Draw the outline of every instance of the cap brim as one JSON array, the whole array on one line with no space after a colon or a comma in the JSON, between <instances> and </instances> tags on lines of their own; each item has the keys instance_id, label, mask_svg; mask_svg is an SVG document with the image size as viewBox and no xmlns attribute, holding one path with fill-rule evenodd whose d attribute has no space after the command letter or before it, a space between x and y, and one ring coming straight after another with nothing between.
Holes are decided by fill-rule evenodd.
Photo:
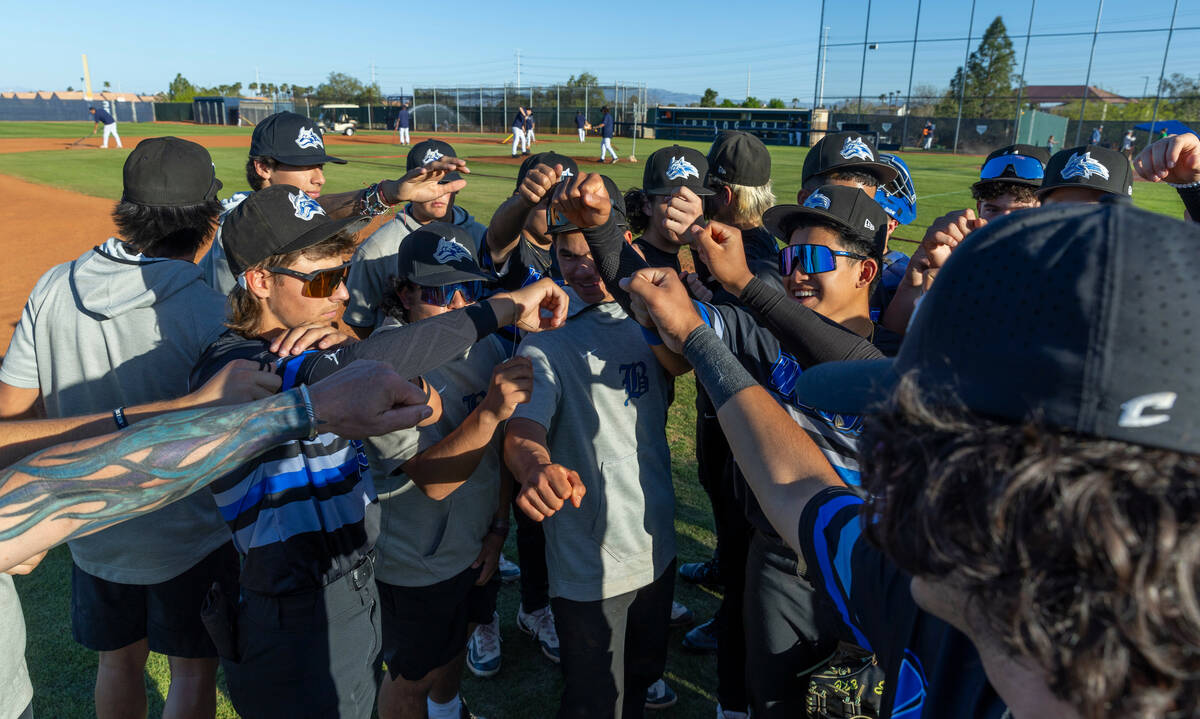
<instances>
[{"instance_id":1,"label":"cap brim","mask_svg":"<svg viewBox=\"0 0 1200 719\"><path fill-rule=\"evenodd\" d=\"M1039 188L1042 184L1042 180L1032 180L1014 177L1010 178L1001 177L997 178L981 179L972 185L973 189L993 183L1003 183L1008 184L1021 185L1033 188Z\"/></svg>"},{"instance_id":2,"label":"cap brim","mask_svg":"<svg viewBox=\"0 0 1200 719\"><path fill-rule=\"evenodd\" d=\"M787 205L769 209L763 216L763 223L767 230L775 237L785 242L789 240L791 232L789 226L794 217L815 217L831 223L857 236L863 236L859 229L851 226L842 218L824 209L800 205L786 206ZM778 208L787 208L773 213Z\"/></svg>"},{"instance_id":3,"label":"cap brim","mask_svg":"<svg viewBox=\"0 0 1200 719\"><path fill-rule=\"evenodd\" d=\"M367 225L371 219L359 216L351 216L322 224L307 231L285 246L277 250L272 254L285 254L308 248L345 230L352 232L357 232Z\"/></svg>"},{"instance_id":4,"label":"cap brim","mask_svg":"<svg viewBox=\"0 0 1200 719\"><path fill-rule=\"evenodd\" d=\"M481 281L492 283L498 281L497 275L483 270L475 271L470 271L446 265L440 267L439 271L426 274L413 274L404 279L419 285L427 287L437 287L460 282Z\"/></svg>"},{"instance_id":5,"label":"cap brim","mask_svg":"<svg viewBox=\"0 0 1200 719\"><path fill-rule=\"evenodd\" d=\"M284 164L300 167L313 165L330 163L337 164L347 164L347 160L326 154L319 156L308 154L310 155L284 156L276 155L270 156L277 161Z\"/></svg>"},{"instance_id":6,"label":"cap brim","mask_svg":"<svg viewBox=\"0 0 1200 719\"><path fill-rule=\"evenodd\" d=\"M899 172L892 166L884 163L869 161L852 161L837 164L821 172L816 176L826 175L830 173L853 169L865 170L879 178L878 186L885 185L899 177Z\"/></svg>"},{"instance_id":7,"label":"cap brim","mask_svg":"<svg viewBox=\"0 0 1200 719\"><path fill-rule=\"evenodd\" d=\"M447 184L458 180L463 179L460 173L456 172L449 172L440 180L438 184Z\"/></svg>"},{"instance_id":8,"label":"cap brim","mask_svg":"<svg viewBox=\"0 0 1200 719\"><path fill-rule=\"evenodd\" d=\"M694 187L681 185L679 186L673 186L653 188L647 188L642 191L647 195L662 196L670 195L682 187L687 187L694 193L699 196L710 196L716 194L713 190L705 186Z\"/></svg>"},{"instance_id":9,"label":"cap brim","mask_svg":"<svg viewBox=\"0 0 1200 719\"><path fill-rule=\"evenodd\" d=\"M810 408L839 414L863 415L871 413L889 402L899 381L899 377L895 371L893 359L827 362L811 367L800 374L795 387L793 396L797 402Z\"/></svg>"}]
</instances>

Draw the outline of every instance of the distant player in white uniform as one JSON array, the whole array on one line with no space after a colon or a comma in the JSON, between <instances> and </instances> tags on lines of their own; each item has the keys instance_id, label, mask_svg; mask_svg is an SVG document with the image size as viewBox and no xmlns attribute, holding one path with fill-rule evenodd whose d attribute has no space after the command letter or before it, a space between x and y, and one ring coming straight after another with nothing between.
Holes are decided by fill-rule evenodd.
<instances>
[{"instance_id":1,"label":"distant player in white uniform","mask_svg":"<svg viewBox=\"0 0 1200 719\"><path fill-rule=\"evenodd\" d=\"M614 120L608 107L606 106L601 109L603 114L601 123L602 149L600 160L601 163L605 162L608 153L611 152L612 156L612 163L616 163L618 159L617 153L612 144L612 140L614 133Z\"/></svg>"},{"instance_id":2,"label":"distant player in white uniform","mask_svg":"<svg viewBox=\"0 0 1200 719\"><path fill-rule=\"evenodd\" d=\"M525 107L518 107L517 113L513 120L511 129L513 138L512 151L512 156L516 157L522 152L527 151L528 147L524 128L525 124Z\"/></svg>"},{"instance_id":3,"label":"distant player in white uniform","mask_svg":"<svg viewBox=\"0 0 1200 719\"><path fill-rule=\"evenodd\" d=\"M535 141L535 121L532 108L526 108L525 132L526 136L524 155L530 155L529 148Z\"/></svg>"},{"instance_id":4,"label":"distant player in white uniform","mask_svg":"<svg viewBox=\"0 0 1200 719\"><path fill-rule=\"evenodd\" d=\"M121 140L117 132L117 126L115 118L104 109L93 106L89 108L89 112L94 118L95 123L92 134L95 135L99 127L103 125L102 148L107 148L110 136L115 139L117 148L123 148Z\"/></svg>"},{"instance_id":5,"label":"distant player in white uniform","mask_svg":"<svg viewBox=\"0 0 1200 719\"><path fill-rule=\"evenodd\" d=\"M586 132L591 128L590 123L588 123L582 111L577 111L575 119L580 143L584 143L586 138Z\"/></svg>"},{"instance_id":6,"label":"distant player in white uniform","mask_svg":"<svg viewBox=\"0 0 1200 719\"><path fill-rule=\"evenodd\" d=\"M410 141L411 115L407 103L402 103L396 122L397 144L408 145L412 142Z\"/></svg>"}]
</instances>

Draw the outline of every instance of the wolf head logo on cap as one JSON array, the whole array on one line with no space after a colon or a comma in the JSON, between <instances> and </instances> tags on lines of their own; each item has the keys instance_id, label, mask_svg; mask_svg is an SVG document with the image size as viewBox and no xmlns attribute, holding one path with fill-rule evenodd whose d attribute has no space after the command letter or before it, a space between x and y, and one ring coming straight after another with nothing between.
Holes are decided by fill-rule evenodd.
<instances>
[{"instance_id":1,"label":"wolf head logo on cap","mask_svg":"<svg viewBox=\"0 0 1200 719\"><path fill-rule=\"evenodd\" d=\"M831 201L829 197L816 190L805 200L804 205L805 207L825 209L830 209Z\"/></svg>"},{"instance_id":2,"label":"wolf head logo on cap","mask_svg":"<svg viewBox=\"0 0 1200 719\"><path fill-rule=\"evenodd\" d=\"M673 157L665 173L667 179L672 180L685 179L689 177L699 178L699 174L696 167L682 157Z\"/></svg>"},{"instance_id":3,"label":"wolf head logo on cap","mask_svg":"<svg viewBox=\"0 0 1200 719\"><path fill-rule=\"evenodd\" d=\"M309 197L303 192L297 194L293 193L288 193L288 197L295 210L295 217L309 222L314 216L326 214L323 208L316 201Z\"/></svg>"},{"instance_id":4,"label":"wolf head logo on cap","mask_svg":"<svg viewBox=\"0 0 1200 719\"><path fill-rule=\"evenodd\" d=\"M456 240L441 237L433 256L439 263L444 264L457 260L472 260L473 258L469 250Z\"/></svg>"},{"instance_id":5,"label":"wolf head logo on cap","mask_svg":"<svg viewBox=\"0 0 1200 719\"><path fill-rule=\"evenodd\" d=\"M844 142L843 146L840 152L841 157L848 160L853 159L860 159L866 161L873 161L876 159L874 154L869 145L859 137L848 137Z\"/></svg>"},{"instance_id":6,"label":"wolf head logo on cap","mask_svg":"<svg viewBox=\"0 0 1200 719\"><path fill-rule=\"evenodd\" d=\"M422 160L422 165L429 165L445 156L435 148L429 148L426 152Z\"/></svg>"},{"instance_id":7,"label":"wolf head logo on cap","mask_svg":"<svg viewBox=\"0 0 1200 719\"><path fill-rule=\"evenodd\" d=\"M1086 180L1095 175L1105 180L1111 178L1108 168L1100 162L1092 158L1090 152L1084 152L1083 154L1073 153L1060 173L1063 180L1079 177Z\"/></svg>"},{"instance_id":8,"label":"wolf head logo on cap","mask_svg":"<svg viewBox=\"0 0 1200 719\"><path fill-rule=\"evenodd\" d=\"M324 148L323 141L319 132L311 128L301 127L295 141L298 146L303 149L318 148Z\"/></svg>"}]
</instances>

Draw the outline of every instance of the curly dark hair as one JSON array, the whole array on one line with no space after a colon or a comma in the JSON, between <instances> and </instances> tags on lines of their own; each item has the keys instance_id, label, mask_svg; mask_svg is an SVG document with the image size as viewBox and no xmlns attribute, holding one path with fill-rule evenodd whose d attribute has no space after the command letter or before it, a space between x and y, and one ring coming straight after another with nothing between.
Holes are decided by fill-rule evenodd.
<instances>
[{"instance_id":1,"label":"curly dark hair","mask_svg":"<svg viewBox=\"0 0 1200 719\"><path fill-rule=\"evenodd\" d=\"M185 206L153 207L122 199L114 208L111 216L121 238L128 245L146 256L180 258L193 255L215 232L217 219L222 209L220 202L216 200Z\"/></svg>"},{"instance_id":2,"label":"curly dark hair","mask_svg":"<svg viewBox=\"0 0 1200 719\"><path fill-rule=\"evenodd\" d=\"M273 170L279 165L278 161L271 157L265 156L250 156L247 161L245 168L245 172L247 181L252 190L257 191L263 189L265 180L258 171L255 162L259 162L269 169Z\"/></svg>"},{"instance_id":3,"label":"curly dark hair","mask_svg":"<svg viewBox=\"0 0 1200 719\"><path fill-rule=\"evenodd\" d=\"M646 214L645 209L649 196L640 188L631 188L625 192L623 197L626 210L629 230L636 236L644 234L649 225L650 216Z\"/></svg>"},{"instance_id":4,"label":"curly dark hair","mask_svg":"<svg viewBox=\"0 0 1200 719\"><path fill-rule=\"evenodd\" d=\"M1012 195L1015 200L1022 203L1030 203L1036 201L1035 188L1024 184L999 181L990 181L976 184L972 188L973 198L978 202L989 202L1005 195Z\"/></svg>"},{"instance_id":5,"label":"curly dark hair","mask_svg":"<svg viewBox=\"0 0 1200 719\"><path fill-rule=\"evenodd\" d=\"M971 606L1010 652L1041 668L1052 691L1089 718L1190 716L1200 699L1200 456L1069 433L1034 422L1016 424L980 417L948 401L921 395L911 374L905 377L889 408L866 422L863 439L863 488L872 496L862 517L865 534L907 572L927 578L950 578L964 590Z\"/></svg>"}]
</instances>

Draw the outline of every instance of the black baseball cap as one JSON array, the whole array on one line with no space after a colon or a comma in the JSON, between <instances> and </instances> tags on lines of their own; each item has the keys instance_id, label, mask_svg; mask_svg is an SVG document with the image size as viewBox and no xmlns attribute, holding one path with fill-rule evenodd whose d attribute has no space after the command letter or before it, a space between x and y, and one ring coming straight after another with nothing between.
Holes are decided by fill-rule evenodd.
<instances>
[{"instance_id":1,"label":"black baseball cap","mask_svg":"<svg viewBox=\"0 0 1200 719\"><path fill-rule=\"evenodd\" d=\"M1040 187L1043 181L1042 177L1033 178L1032 173L1022 171L1026 169L1038 170L1037 165L1023 169L1022 164L1030 164L1030 160L1024 160L1020 158L1031 158L1041 165L1041 171L1044 177L1045 167L1050 159L1050 154L1044 148L1026 144L1012 144L995 150L987 156L981 166L981 179L973 185L973 189L991 183L1001 183ZM992 168L999 169L1001 174L984 178L983 172L990 172ZM993 166L993 160L997 161Z\"/></svg>"},{"instance_id":2,"label":"black baseball cap","mask_svg":"<svg viewBox=\"0 0 1200 719\"><path fill-rule=\"evenodd\" d=\"M771 157L766 147L759 138L747 132L736 130L727 130L719 133L712 145L706 158L709 166L709 176L728 183L749 186L764 186L770 181Z\"/></svg>"},{"instance_id":3,"label":"black baseball cap","mask_svg":"<svg viewBox=\"0 0 1200 719\"><path fill-rule=\"evenodd\" d=\"M516 187L520 186L528 172L534 167L540 164L545 164L551 168L558 165L564 168L559 180L578 175L578 165L574 159L551 151L530 155L521 163L516 180Z\"/></svg>"},{"instance_id":4,"label":"black baseball cap","mask_svg":"<svg viewBox=\"0 0 1200 719\"><path fill-rule=\"evenodd\" d=\"M1046 167L1045 180L1037 192L1040 199L1053 189L1064 187L1085 187L1115 195L1128 197L1132 195L1133 171L1127 158L1120 152L1091 144L1060 150L1051 157Z\"/></svg>"},{"instance_id":5,"label":"black baseball cap","mask_svg":"<svg viewBox=\"0 0 1200 719\"><path fill-rule=\"evenodd\" d=\"M802 403L829 412L860 414L889 399L900 377L914 371L917 387L935 403L961 405L980 415L1018 422L1034 419L1068 431L1200 455L1200 373L1194 372L1195 358L1200 355L1200 337L1187 313L1161 309L1195 307L1200 297L1194 279L1200 272L1200 227L1118 202L1106 201L1097 205L1063 204L1010 215L982 227L953 253L919 308L894 360L826 363L803 372L795 392Z\"/></svg>"},{"instance_id":6,"label":"black baseball cap","mask_svg":"<svg viewBox=\"0 0 1200 719\"><path fill-rule=\"evenodd\" d=\"M410 171L427 165L444 157L457 157L455 150L450 144L440 140L429 139L418 143L411 148L406 159L406 169ZM449 172L438 184L445 184L462 178L459 172Z\"/></svg>"},{"instance_id":7,"label":"black baseball cap","mask_svg":"<svg viewBox=\"0 0 1200 719\"><path fill-rule=\"evenodd\" d=\"M708 161L702 153L695 149L678 145L672 145L653 152L647 160L643 175L643 190L648 195L669 195L681 187L687 187L699 196L707 196L715 193L704 184L708 174Z\"/></svg>"},{"instance_id":8,"label":"black baseball cap","mask_svg":"<svg viewBox=\"0 0 1200 719\"><path fill-rule=\"evenodd\" d=\"M436 221L427 224L406 236L401 243L397 255L398 277L426 287L438 287L459 282L478 281L494 282L497 277L480 269L476 249L476 241L464 227L450 223Z\"/></svg>"},{"instance_id":9,"label":"black baseball cap","mask_svg":"<svg viewBox=\"0 0 1200 719\"><path fill-rule=\"evenodd\" d=\"M601 177L611 202L617 225L621 227L628 227L627 211L623 194L613 179L602 175ZM563 218L557 222L552 220L547 222L547 233L551 236L564 233L578 231L578 227ZM552 206L549 210L549 218L558 217Z\"/></svg>"},{"instance_id":10,"label":"black baseball cap","mask_svg":"<svg viewBox=\"0 0 1200 719\"><path fill-rule=\"evenodd\" d=\"M855 187L835 185L824 185L813 191L806 199L803 205L785 204L770 208L763 216L763 224L772 235L786 243L799 221L806 218L819 218L871 243L878 253L882 255L887 239L887 226L888 216L874 198Z\"/></svg>"},{"instance_id":11,"label":"black baseball cap","mask_svg":"<svg viewBox=\"0 0 1200 719\"><path fill-rule=\"evenodd\" d=\"M859 170L875 176L878 180L878 186L886 185L898 176L898 171L887 163L882 162L872 141L865 135L855 132L839 132L827 134L810 149L805 157L802 172L802 184L816 176L839 170Z\"/></svg>"},{"instance_id":12,"label":"black baseball cap","mask_svg":"<svg viewBox=\"0 0 1200 719\"><path fill-rule=\"evenodd\" d=\"M123 168L123 187L122 200L150 207L172 207L196 205L216 199L222 184L216 177L214 164L208 151L197 143L171 136L143 139L126 158Z\"/></svg>"},{"instance_id":13,"label":"black baseball cap","mask_svg":"<svg viewBox=\"0 0 1200 719\"><path fill-rule=\"evenodd\" d=\"M328 155L324 145L322 131L311 119L293 112L279 112L265 118L254 127L249 154L253 157L270 157L281 163L296 166L304 166L328 163L346 164L346 160Z\"/></svg>"},{"instance_id":14,"label":"black baseball cap","mask_svg":"<svg viewBox=\"0 0 1200 719\"><path fill-rule=\"evenodd\" d=\"M238 277L247 269L274 255L285 254L310 247L344 230L355 232L367 224L369 218L354 216L336 220L330 219L318 202L293 185L270 185L251 194L225 216L222 225L222 242L233 274Z\"/></svg>"}]
</instances>

